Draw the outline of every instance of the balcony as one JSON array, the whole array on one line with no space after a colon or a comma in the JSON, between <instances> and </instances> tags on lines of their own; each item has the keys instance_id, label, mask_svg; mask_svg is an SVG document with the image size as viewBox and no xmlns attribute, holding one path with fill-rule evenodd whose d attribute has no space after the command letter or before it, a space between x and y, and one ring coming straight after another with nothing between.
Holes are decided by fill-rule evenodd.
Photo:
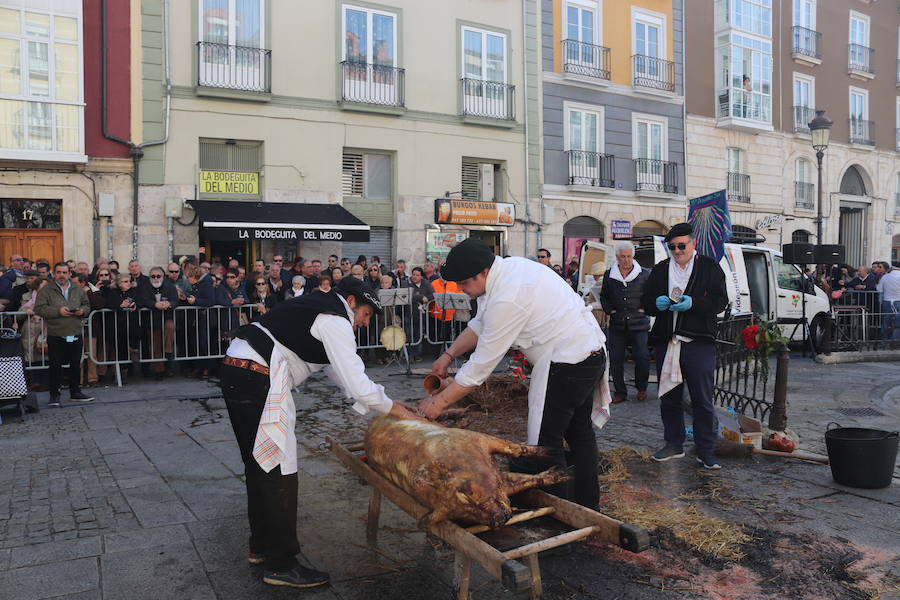
<instances>
[{"instance_id":1,"label":"balcony","mask_svg":"<svg viewBox=\"0 0 900 600\"><path fill-rule=\"evenodd\" d=\"M810 134L809 125L815 115L815 109L807 106L793 106L793 131L796 133Z\"/></svg>"},{"instance_id":2,"label":"balcony","mask_svg":"<svg viewBox=\"0 0 900 600\"><path fill-rule=\"evenodd\" d=\"M364 106L381 107L392 109L403 109L405 100L405 69L390 66L353 61L341 61L342 101L345 107L360 108Z\"/></svg>"},{"instance_id":3,"label":"balcony","mask_svg":"<svg viewBox=\"0 0 900 600\"><path fill-rule=\"evenodd\" d=\"M849 135L849 143L856 144L867 146L874 146L874 122L855 118L848 119Z\"/></svg>"},{"instance_id":4,"label":"balcony","mask_svg":"<svg viewBox=\"0 0 900 600\"><path fill-rule=\"evenodd\" d=\"M462 114L465 117L471 117L501 121L515 121L515 85L499 82L487 81L479 79L463 78L460 82L460 87Z\"/></svg>"},{"instance_id":5,"label":"balcony","mask_svg":"<svg viewBox=\"0 0 900 600\"><path fill-rule=\"evenodd\" d=\"M746 203L750 203L750 176L745 174L733 172L727 172L727 197L729 202Z\"/></svg>"},{"instance_id":6,"label":"balcony","mask_svg":"<svg viewBox=\"0 0 900 600\"><path fill-rule=\"evenodd\" d=\"M674 62L645 55L632 55L633 75L633 87L645 90L652 90L653 92L671 94L675 92Z\"/></svg>"},{"instance_id":7,"label":"balcony","mask_svg":"<svg viewBox=\"0 0 900 600\"><path fill-rule=\"evenodd\" d=\"M771 96L759 92L747 91L741 88L726 88L718 91L717 122L717 127L719 127L752 133L769 132L773 131L771 112Z\"/></svg>"},{"instance_id":8,"label":"balcony","mask_svg":"<svg viewBox=\"0 0 900 600\"><path fill-rule=\"evenodd\" d=\"M815 187L813 183L799 182L795 181L794 186L795 208L809 210L813 210L815 206Z\"/></svg>"},{"instance_id":9,"label":"balcony","mask_svg":"<svg viewBox=\"0 0 900 600\"><path fill-rule=\"evenodd\" d=\"M570 150L566 152L568 163L568 184L574 186L582 186L610 188L615 187L615 157L612 155L586 151Z\"/></svg>"},{"instance_id":10,"label":"balcony","mask_svg":"<svg viewBox=\"0 0 900 600\"><path fill-rule=\"evenodd\" d=\"M809 66L815 66L821 64L821 33L801 26L794 26L792 29L793 44L792 49L792 58L795 62Z\"/></svg>"},{"instance_id":11,"label":"balcony","mask_svg":"<svg viewBox=\"0 0 900 600\"><path fill-rule=\"evenodd\" d=\"M564 72L569 74L587 77L604 83L610 79L610 48L567 39L562 41L563 50Z\"/></svg>"},{"instance_id":12,"label":"balcony","mask_svg":"<svg viewBox=\"0 0 900 600\"><path fill-rule=\"evenodd\" d=\"M635 175L635 191L640 191L673 194L678 194L678 180L677 163L659 160L642 158L637 158L633 160Z\"/></svg>"},{"instance_id":13,"label":"balcony","mask_svg":"<svg viewBox=\"0 0 900 600\"><path fill-rule=\"evenodd\" d=\"M874 66L874 49L857 44L848 44L848 74L853 78L865 81L871 80L875 77Z\"/></svg>"},{"instance_id":14,"label":"balcony","mask_svg":"<svg viewBox=\"0 0 900 600\"><path fill-rule=\"evenodd\" d=\"M900 218L900 192L896 192L895 195L895 201L894 216L898 218Z\"/></svg>"},{"instance_id":15,"label":"balcony","mask_svg":"<svg viewBox=\"0 0 900 600\"><path fill-rule=\"evenodd\" d=\"M271 90L271 50L259 48L247 47L201 41L197 43L198 77L197 83L199 87L269 94Z\"/></svg>"}]
</instances>

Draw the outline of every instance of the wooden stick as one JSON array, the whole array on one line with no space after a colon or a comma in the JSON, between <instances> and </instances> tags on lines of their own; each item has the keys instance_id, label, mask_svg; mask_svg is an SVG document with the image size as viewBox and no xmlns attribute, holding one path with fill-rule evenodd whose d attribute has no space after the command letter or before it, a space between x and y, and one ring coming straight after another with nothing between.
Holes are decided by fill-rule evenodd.
<instances>
[{"instance_id":1,"label":"wooden stick","mask_svg":"<svg viewBox=\"0 0 900 600\"><path fill-rule=\"evenodd\" d=\"M368 510L366 530L366 537L367 543L371 546L376 546L378 534L382 494L376 487L372 487Z\"/></svg>"},{"instance_id":2,"label":"wooden stick","mask_svg":"<svg viewBox=\"0 0 900 600\"><path fill-rule=\"evenodd\" d=\"M553 517L573 527L580 528L591 526L597 527L597 533L604 541L616 545L620 545L620 528L622 522L603 514L537 489L525 491L521 496L528 505L534 507L549 506L557 509Z\"/></svg>"},{"instance_id":3,"label":"wooden stick","mask_svg":"<svg viewBox=\"0 0 900 600\"><path fill-rule=\"evenodd\" d=\"M555 513L556 509L552 507L546 507L538 509L525 511L515 515L499 527L503 527L530 520L543 516ZM466 531L476 534L491 530L491 528L485 525L474 525L466 528Z\"/></svg>"},{"instance_id":4,"label":"wooden stick","mask_svg":"<svg viewBox=\"0 0 900 600\"><path fill-rule=\"evenodd\" d=\"M568 532L516 548L503 553L506 559L515 559L531 555L532 554L554 548L582 539L590 535L598 532L601 528L594 526L591 526Z\"/></svg>"},{"instance_id":5,"label":"wooden stick","mask_svg":"<svg viewBox=\"0 0 900 600\"><path fill-rule=\"evenodd\" d=\"M751 451L755 454L759 454L771 456L775 456L785 458L791 458L815 462L825 464L829 464L829 460L827 457L823 457L786 452L755 448Z\"/></svg>"},{"instance_id":6,"label":"wooden stick","mask_svg":"<svg viewBox=\"0 0 900 600\"><path fill-rule=\"evenodd\" d=\"M470 577L471 571L471 559L458 549L455 553L454 564L454 586L456 593L457 600L469 600Z\"/></svg>"},{"instance_id":7,"label":"wooden stick","mask_svg":"<svg viewBox=\"0 0 900 600\"><path fill-rule=\"evenodd\" d=\"M540 600L542 596L543 592L539 563L538 554L534 553L527 556L526 559L527 565L531 572L531 596L532 600Z\"/></svg>"},{"instance_id":8,"label":"wooden stick","mask_svg":"<svg viewBox=\"0 0 900 600\"><path fill-rule=\"evenodd\" d=\"M353 452L364 450L364 442L356 442L343 445L348 451Z\"/></svg>"}]
</instances>

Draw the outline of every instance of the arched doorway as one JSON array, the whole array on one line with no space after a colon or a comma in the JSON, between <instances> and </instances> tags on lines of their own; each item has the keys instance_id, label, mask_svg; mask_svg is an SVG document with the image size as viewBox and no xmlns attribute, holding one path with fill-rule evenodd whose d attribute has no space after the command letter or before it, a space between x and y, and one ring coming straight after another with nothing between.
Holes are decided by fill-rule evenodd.
<instances>
[{"instance_id":1,"label":"arched doorway","mask_svg":"<svg viewBox=\"0 0 900 600\"><path fill-rule=\"evenodd\" d=\"M809 243L812 235L810 231L800 229L796 230L792 233L791 240L792 243Z\"/></svg>"},{"instance_id":2,"label":"arched doorway","mask_svg":"<svg viewBox=\"0 0 900 600\"><path fill-rule=\"evenodd\" d=\"M863 250L865 241L868 206L868 202L865 197L869 195L864 172L859 165L851 165L842 176L839 190L841 195L838 237L838 243L845 247L846 262L854 267L860 265L863 261Z\"/></svg>"},{"instance_id":3,"label":"arched doorway","mask_svg":"<svg viewBox=\"0 0 900 600\"><path fill-rule=\"evenodd\" d=\"M581 246L583 241L588 241L603 242L605 239L605 229L603 224L594 218L587 216L580 216L572 218L564 224L563 231L563 255L557 262L566 268L573 255L577 261L579 255Z\"/></svg>"},{"instance_id":4,"label":"arched doorway","mask_svg":"<svg viewBox=\"0 0 900 600\"><path fill-rule=\"evenodd\" d=\"M653 220L644 220L635 224L632 229L632 237L643 237L657 235L665 235L669 229L663 224Z\"/></svg>"},{"instance_id":5,"label":"arched doorway","mask_svg":"<svg viewBox=\"0 0 900 600\"><path fill-rule=\"evenodd\" d=\"M758 237L756 230L752 228L736 224L732 226L732 236L731 241L735 243L750 243L755 241Z\"/></svg>"}]
</instances>

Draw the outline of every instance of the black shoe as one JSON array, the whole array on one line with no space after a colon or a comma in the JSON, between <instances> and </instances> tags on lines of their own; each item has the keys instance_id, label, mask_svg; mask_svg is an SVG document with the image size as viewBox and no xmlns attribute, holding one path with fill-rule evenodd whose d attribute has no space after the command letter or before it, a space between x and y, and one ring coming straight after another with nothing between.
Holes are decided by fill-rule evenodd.
<instances>
[{"instance_id":1,"label":"black shoe","mask_svg":"<svg viewBox=\"0 0 900 600\"><path fill-rule=\"evenodd\" d=\"M70 399L74 401L87 402L93 401L95 398L92 396L85 394L81 391L70 392Z\"/></svg>"},{"instance_id":2,"label":"black shoe","mask_svg":"<svg viewBox=\"0 0 900 600\"><path fill-rule=\"evenodd\" d=\"M59 395L51 395L48 404L49 407L59 407L61 406L60 397Z\"/></svg>"},{"instance_id":3,"label":"black shoe","mask_svg":"<svg viewBox=\"0 0 900 600\"><path fill-rule=\"evenodd\" d=\"M705 468L711 470L716 470L721 469L721 466L715 458L711 456L697 456L696 460L700 464Z\"/></svg>"},{"instance_id":4,"label":"black shoe","mask_svg":"<svg viewBox=\"0 0 900 600\"><path fill-rule=\"evenodd\" d=\"M668 446L666 446L654 453L651 457L654 461L660 462L664 462L674 458L681 458L685 456L683 448Z\"/></svg>"},{"instance_id":5,"label":"black shoe","mask_svg":"<svg viewBox=\"0 0 900 600\"><path fill-rule=\"evenodd\" d=\"M320 586L329 583L329 577L327 573L307 568L299 565L288 571L278 571L264 570L263 581L271 585L295 587L296 588L310 588Z\"/></svg>"}]
</instances>

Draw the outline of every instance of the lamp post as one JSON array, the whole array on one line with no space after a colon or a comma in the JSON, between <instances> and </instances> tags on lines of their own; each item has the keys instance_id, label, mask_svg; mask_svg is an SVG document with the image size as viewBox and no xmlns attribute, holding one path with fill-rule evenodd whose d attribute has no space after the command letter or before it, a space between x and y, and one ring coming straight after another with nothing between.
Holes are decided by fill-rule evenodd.
<instances>
[{"instance_id":1,"label":"lamp post","mask_svg":"<svg viewBox=\"0 0 900 600\"><path fill-rule=\"evenodd\" d=\"M810 130L812 141L812 145L816 152L818 171L817 200L817 216L816 220L817 226L817 244L821 245L823 242L823 215L822 164L824 153L828 146L830 132L833 122L830 118L826 117L824 110L816 110L816 115L812 121L808 124Z\"/></svg>"}]
</instances>

